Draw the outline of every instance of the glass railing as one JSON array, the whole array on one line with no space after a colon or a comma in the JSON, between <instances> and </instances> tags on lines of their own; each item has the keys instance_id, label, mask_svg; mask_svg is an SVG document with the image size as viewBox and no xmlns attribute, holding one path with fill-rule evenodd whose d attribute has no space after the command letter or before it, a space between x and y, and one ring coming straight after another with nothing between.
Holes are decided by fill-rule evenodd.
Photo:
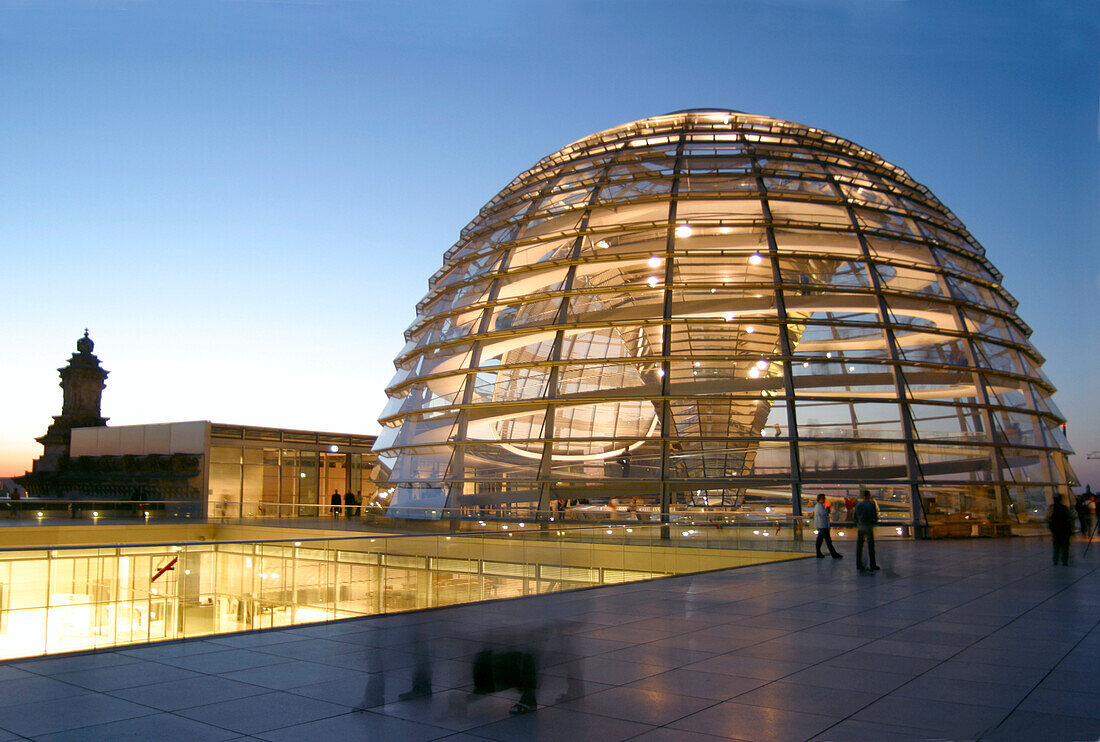
<instances>
[{"instance_id":1,"label":"glass railing","mask_svg":"<svg viewBox=\"0 0 1100 742\"><path fill-rule=\"evenodd\" d=\"M641 524L567 528L525 523L497 524L492 532L415 535L363 535L334 538L307 538L16 548L0 549L0 658L13 658L276 627L569 590L802 557L807 545L783 530L764 536L761 528L738 526L718 528L680 528L664 534L661 526ZM88 539L103 531L88 528Z\"/></svg>"}]
</instances>

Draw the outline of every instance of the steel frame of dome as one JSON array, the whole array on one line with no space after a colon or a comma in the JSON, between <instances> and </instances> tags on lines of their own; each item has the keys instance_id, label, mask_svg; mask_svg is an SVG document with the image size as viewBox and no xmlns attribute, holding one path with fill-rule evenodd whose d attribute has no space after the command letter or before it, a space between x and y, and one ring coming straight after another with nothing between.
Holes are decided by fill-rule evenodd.
<instances>
[{"instance_id":1,"label":"steel frame of dome","mask_svg":"<svg viewBox=\"0 0 1100 742\"><path fill-rule=\"evenodd\" d=\"M917 525L954 513L1001 521L1032 515L1074 483L1059 411L1024 322L982 247L930 191L876 154L817 128L728 110L691 110L637 121L586 137L539 161L490 200L447 252L405 337L375 450L391 470L392 505L435 509L497 506L551 509L562 500L623 500L668 514L678 508L766 509L801 514L803 497L872 490L886 516Z\"/></svg>"}]
</instances>

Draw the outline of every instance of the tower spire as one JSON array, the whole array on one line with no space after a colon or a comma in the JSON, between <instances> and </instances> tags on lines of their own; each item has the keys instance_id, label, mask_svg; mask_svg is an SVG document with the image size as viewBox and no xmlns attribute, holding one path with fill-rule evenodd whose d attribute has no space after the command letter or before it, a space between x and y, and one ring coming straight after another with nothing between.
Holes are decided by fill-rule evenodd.
<instances>
[{"instance_id":1,"label":"tower spire","mask_svg":"<svg viewBox=\"0 0 1100 742\"><path fill-rule=\"evenodd\" d=\"M94 344L86 327L82 338L77 339L76 352L72 354L67 365L58 370L61 380L60 385L63 391L62 413L53 417L54 421L43 436L35 439L44 446L44 454L33 462L33 471L53 471L58 469L60 459L69 453L71 429L79 427L101 427L106 425L107 419L101 415L101 398L108 372L101 367L99 359L93 354Z\"/></svg>"}]
</instances>

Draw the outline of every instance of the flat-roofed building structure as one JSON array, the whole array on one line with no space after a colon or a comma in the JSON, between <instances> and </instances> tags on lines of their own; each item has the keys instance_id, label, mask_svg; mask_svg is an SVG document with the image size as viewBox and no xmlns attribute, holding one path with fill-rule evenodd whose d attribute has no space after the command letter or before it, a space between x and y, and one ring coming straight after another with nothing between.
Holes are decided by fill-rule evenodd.
<instances>
[{"instance_id":1,"label":"flat-roofed building structure","mask_svg":"<svg viewBox=\"0 0 1100 742\"><path fill-rule=\"evenodd\" d=\"M195 515L207 517L311 517L330 513L330 492L353 493L360 499L373 495L376 458L370 451L376 436L233 425L203 421L81 428L71 430L70 470L83 476L82 494L101 497L145 495L150 500L186 501ZM176 487L167 489L150 483L158 472L170 471L181 462L188 462ZM97 489L93 475L102 481Z\"/></svg>"}]
</instances>

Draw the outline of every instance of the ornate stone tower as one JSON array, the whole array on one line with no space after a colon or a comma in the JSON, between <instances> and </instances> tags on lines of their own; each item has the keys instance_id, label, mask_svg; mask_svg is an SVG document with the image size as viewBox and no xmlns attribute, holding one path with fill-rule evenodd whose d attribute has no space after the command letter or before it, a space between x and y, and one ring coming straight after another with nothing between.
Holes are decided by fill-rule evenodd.
<instances>
[{"instance_id":1,"label":"ornate stone tower","mask_svg":"<svg viewBox=\"0 0 1100 742\"><path fill-rule=\"evenodd\" d=\"M77 341L77 352L73 354L65 367L58 369L61 379L60 385L63 390L63 405L61 415L55 416L45 435L36 439L44 448L43 455L34 461L32 472L58 471L61 457L68 455L70 448L70 432L73 428L106 426L107 418L101 417L101 397L108 372L101 367L99 359L92 353L94 345L85 328L84 336Z\"/></svg>"}]
</instances>

